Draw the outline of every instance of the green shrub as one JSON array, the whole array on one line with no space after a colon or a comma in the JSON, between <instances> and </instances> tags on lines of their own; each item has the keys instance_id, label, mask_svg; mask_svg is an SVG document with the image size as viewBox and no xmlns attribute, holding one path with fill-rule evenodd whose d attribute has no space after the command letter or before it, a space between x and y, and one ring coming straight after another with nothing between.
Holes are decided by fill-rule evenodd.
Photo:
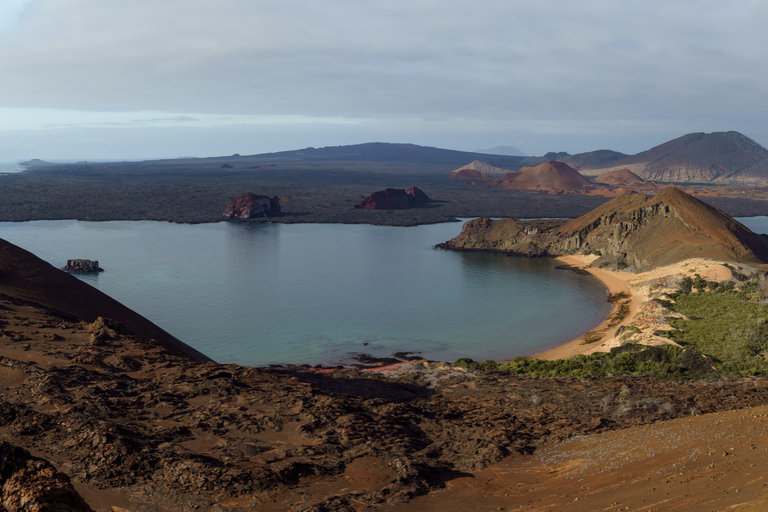
<instances>
[{"instance_id":1,"label":"green shrub","mask_svg":"<svg viewBox=\"0 0 768 512\"><path fill-rule=\"evenodd\" d=\"M460 358L453 363L453 366L461 368L472 369L477 369L478 363L473 360L469 358Z\"/></svg>"},{"instance_id":2,"label":"green shrub","mask_svg":"<svg viewBox=\"0 0 768 512\"><path fill-rule=\"evenodd\" d=\"M656 331L661 335L673 340L684 347L709 356L713 365L725 375L768 375L768 362L762 354L768 349L768 307L744 296L743 291L736 293L722 290L718 292L680 294L669 309L684 314L688 319L674 318L668 320L674 329L670 331Z\"/></svg>"}]
</instances>

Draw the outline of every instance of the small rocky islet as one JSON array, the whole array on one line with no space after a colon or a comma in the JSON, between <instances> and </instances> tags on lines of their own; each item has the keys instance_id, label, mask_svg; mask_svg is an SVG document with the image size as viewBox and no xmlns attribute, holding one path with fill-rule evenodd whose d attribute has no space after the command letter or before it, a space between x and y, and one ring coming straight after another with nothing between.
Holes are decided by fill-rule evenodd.
<instances>
[{"instance_id":1,"label":"small rocky islet","mask_svg":"<svg viewBox=\"0 0 768 512\"><path fill-rule=\"evenodd\" d=\"M100 266L98 260L82 259L69 259L62 270L71 273L99 273L105 271Z\"/></svg>"}]
</instances>

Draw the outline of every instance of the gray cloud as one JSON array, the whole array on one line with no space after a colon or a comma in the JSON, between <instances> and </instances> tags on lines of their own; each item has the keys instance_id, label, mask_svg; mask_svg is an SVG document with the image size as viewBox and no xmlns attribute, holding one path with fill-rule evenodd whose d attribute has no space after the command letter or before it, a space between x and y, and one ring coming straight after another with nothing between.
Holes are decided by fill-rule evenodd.
<instances>
[{"instance_id":1,"label":"gray cloud","mask_svg":"<svg viewBox=\"0 0 768 512\"><path fill-rule=\"evenodd\" d=\"M486 146L510 140L529 140L537 147L562 141L581 141L570 150L588 150L609 145L600 141L624 137L623 149L641 150L643 141L679 131L738 129L766 144L764 92L768 83L765 23L768 19L767 2L664 1L536 1L392 0L388 2L273 0L254 2L247 0L132 0L31 0L14 29L0 34L0 58L4 71L0 87L0 106L117 111L153 110L174 113L330 116L357 118L374 127L385 127L391 141L399 133L440 139L455 147L480 134L495 139L463 147Z\"/></svg>"}]
</instances>

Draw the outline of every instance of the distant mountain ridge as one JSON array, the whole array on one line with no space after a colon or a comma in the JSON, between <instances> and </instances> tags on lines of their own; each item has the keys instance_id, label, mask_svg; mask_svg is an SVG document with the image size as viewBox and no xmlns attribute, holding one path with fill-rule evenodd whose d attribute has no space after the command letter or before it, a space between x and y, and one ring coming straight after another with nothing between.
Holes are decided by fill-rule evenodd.
<instances>
[{"instance_id":1,"label":"distant mountain ridge","mask_svg":"<svg viewBox=\"0 0 768 512\"><path fill-rule=\"evenodd\" d=\"M478 160L496 168L517 170L525 166L534 167L549 161L563 162L586 176L593 177L614 170L627 169L646 180L669 183L764 186L768 185L768 150L748 137L734 131L687 134L634 155L604 149L572 155L566 152L552 152L536 157L503 155L460 151L403 143L374 142L351 145L318 148L310 147L296 150L248 155L238 155L186 159L180 158L138 162L56 164L35 159L19 164L28 169L91 167L103 168L107 165L136 168L143 166L161 165L175 169L191 166L213 165L255 169L262 166L301 162L341 162L392 163L394 167L407 165L428 173L437 173L461 167Z\"/></svg>"},{"instance_id":2,"label":"distant mountain ridge","mask_svg":"<svg viewBox=\"0 0 768 512\"><path fill-rule=\"evenodd\" d=\"M459 151L411 144L372 142L353 145L316 148L311 147L298 150L269 153L246 156L240 158L279 159L330 161L370 161L445 164L454 164L460 166L476 160L480 160L494 166L516 169L523 165L524 156L495 155L491 157L478 153Z\"/></svg>"},{"instance_id":3,"label":"distant mountain ridge","mask_svg":"<svg viewBox=\"0 0 768 512\"><path fill-rule=\"evenodd\" d=\"M768 150L738 131L708 133L691 133L659 145L646 151L612 162L583 165L579 170L586 175L597 175L610 171L626 168L644 179L663 182L762 185L768 184Z\"/></svg>"},{"instance_id":4,"label":"distant mountain ridge","mask_svg":"<svg viewBox=\"0 0 768 512\"><path fill-rule=\"evenodd\" d=\"M512 146L504 145L500 145L492 148L486 149L479 149L474 151L477 153L497 155L514 156L520 156L522 157L529 156L517 148Z\"/></svg>"}]
</instances>

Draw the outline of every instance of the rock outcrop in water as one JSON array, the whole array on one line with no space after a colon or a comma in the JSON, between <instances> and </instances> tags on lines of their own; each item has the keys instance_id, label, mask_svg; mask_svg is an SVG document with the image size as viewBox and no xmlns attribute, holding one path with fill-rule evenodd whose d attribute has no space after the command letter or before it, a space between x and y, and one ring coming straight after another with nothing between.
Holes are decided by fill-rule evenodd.
<instances>
[{"instance_id":1,"label":"rock outcrop in water","mask_svg":"<svg viewBox=\"0 0 768 512\"><path fill-rule=\"evenodd\" d=\"M252 191L230 200L223 215L230 219L239 219L243 220L247 219L278 216L281 212L280 205L280 201L278 197L271 197L260 195L256 195Z\"/></svg>"},{"instance_id":2,"label":"rock outcrop in water","mask_svg":"<svg viewBox=\"0 0 768 512\"><path fill-rule=\"evenodd\" d=\"M447 249L496 252L526 256L556 256L578 253L592 253L600 256L595 265L608 264L633 267L639 271L694 257L704 257L737 262L768 262L768 242L765 237L757 235L724 213L675 188L669 187L652 198L634 192L614 199L583 216L569 221L519 221L515 219L492 220L481 218L466 223L460 235L438 247Z\"/></svg>"},{"instance_id":3,"label":"rock outcrop in water","mask_svg":"<svg viewBox=\"0 0 768 512\"><path fill-rule=\"evenodd\" d=\"M388 188L382 191L375 192L366 198L359 204L354 206L357 209L382 210L395 210L415 208L430 202L431 200L422 190L414 186L408 189L400 189Z\"/></svg>"},{"instance_id":4,"label":"rock outcrop in water","mask_svg":"<svg viewBox=\"0 0 768 512\"><path fill-rule=\"evenodd\" d=\"M63 270L73 273L97 273L102 272L105 270L99 266L99 262L97 260L81 259L69 259Z\"/></svg>"}]
</instances>

